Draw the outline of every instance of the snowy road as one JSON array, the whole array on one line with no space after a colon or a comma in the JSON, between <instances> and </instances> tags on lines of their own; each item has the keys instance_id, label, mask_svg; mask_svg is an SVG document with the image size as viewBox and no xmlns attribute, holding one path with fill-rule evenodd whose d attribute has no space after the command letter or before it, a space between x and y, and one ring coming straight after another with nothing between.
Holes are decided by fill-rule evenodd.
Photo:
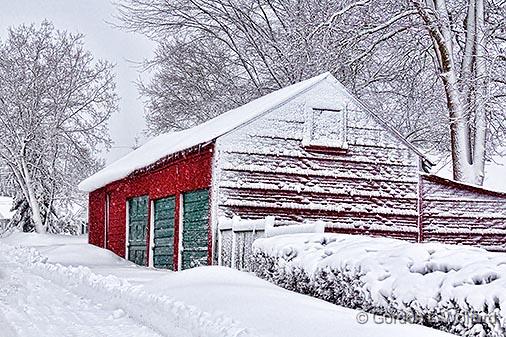
<instances>
[{"instance_id":1,"label":"snowy road","mask_svg":"<svg viewBox=\"0 0 506 337\"><path fill-rule=\"evenodd\" d=\"M307 296L288 291L247 273L223 267L201 267L175 273L158 271L136 266L108 251L88 244L86 238L20 233L15 233L7 238L0 239L0 337L65 337L82 336L105 337L124 336L147 337L153 336L188 337L305 337L309 336L328 337L392 337L396 336L425 337L446 337L451 335L421 326L406 324L377 324L371 320L366 325L357 321L359 311L344 308Z\"/></svg>"},{"instance_id":2,"label":"snowy road","mask_svg":"<svg viewBox=\"0 0 506 337\"><path fill-rule=\"evenodd\" d=\"M7 260L4 254L0 254L0 336L7 337L38 337L42 336L63 337L94 337L99 336L144 337L161 336L148 328L139 324L127 316L120 310L113 311L105 308L77 295L50 281L24 270L22 266Z\"/></svg>"}]
</instances>

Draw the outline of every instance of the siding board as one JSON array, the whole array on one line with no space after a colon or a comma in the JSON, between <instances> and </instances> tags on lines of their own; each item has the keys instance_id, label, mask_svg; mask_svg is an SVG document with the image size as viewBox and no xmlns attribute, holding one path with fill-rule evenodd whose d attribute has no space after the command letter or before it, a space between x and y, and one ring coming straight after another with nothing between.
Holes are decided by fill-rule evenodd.
<instances>
[{"instance_id":1,"label":"siding board","mask_svg":"<svg viewBox=\"0 0 506 337\"><path fill-rule=\"evenodd\" d=\"M479 188L458 183L434 176L421 175L422 184L421 195L424 206L421 211L423 220L423 236L425 241L436 241L454 244L476 245L498 251L506 251L506 194L489 191Z\"/></svg>"},{"instance_id":2,"label":"siding board","mask_svg":"<svg viewBox=\"0 0 506 337\"><path fill-rule=\"evenodd\" d=\"M351 106L335 93L333 87L327 83L322 83L316 88L276 109L267 115L218 139L216 145L219 160L216 174L217 216L231 216L238 215L244 218L258 219L273 214L278 224L291 224L306 221L322 220L327 222L329 229L369 233L374 230L384 234L395 232L397 237L416 238L418 213L417 208L418 158L401 142L396 139L369 115ZM344 151L315 152L303 146L305 110L309 107L348 109L347 137L348 149Z\"/></svg>"}]
</instances>

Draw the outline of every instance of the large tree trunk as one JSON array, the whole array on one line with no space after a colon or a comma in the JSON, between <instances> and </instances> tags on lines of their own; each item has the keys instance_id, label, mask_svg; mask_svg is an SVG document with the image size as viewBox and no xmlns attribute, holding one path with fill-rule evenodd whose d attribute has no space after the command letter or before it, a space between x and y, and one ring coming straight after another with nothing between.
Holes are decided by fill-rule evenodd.
<instances>
[{"instance_id":1,"label":"large tree trunk","mask_svg":"<svg viewBox=\"0 0 506 337\"><path fill-rule=\"evenodd\" d=\"M457 86L457 82L454 70L443 75L443 81L447 98L447 103L450 116L450 126L451 146L453 169L453 175L455 180L474 183L474 177L473 168L470 159L470 146L467 119L464 112L464 109Z\"/></svg>"},{"instance_id":2,"label":"large tree trunk","mask_svg":"<svg viewBox=\"0 0 506 337\"><path fill-rule=\"evenodd\" d=\"M32 219L34 223L35 229L37 233L46 233L46 228L43 223L40 210L40 206L35 194L31 176L25 159L23 155L21 158L21 166L23 174L23 181L20 181L20 184L24 184L28 197L27 201L29 205L32 212Z\"/></svg>"},{"instance_id":3,"label":"large tree trunk","mask_svg":"<svg viewBox=\"0 0 506 337\"><path fill-rule=\"evenodd\" d=\"M485 59L484 8L484 0L476 0L476 11L475 15L476 19L475 29L475 72L476 80L475 101L474 130L473 163L475 174L476 184L483 185L484 173L487 125L486 120L485 105L487 93L487 82L486 75L487 73Z\"/></svg>"},{"instance_id":4,"label":"large tree trunk","mask_svg":"<svg viewBox=\"0 0 506 337\"><path fill-rule=\"evenodd\" d=\"M454 37L452 32L450 19L446 5L446 0L426 0L427 8L418 1L413 1L420 15L424 21L431 37L436 56L439 61L441 76L445 91L450 120L450 134L453 170L454 179L460 181L479 185L483 184L485 158L486 126L485 106L486 86L486 71L484 42L484 5L483 0L469 0L467 16L465 24L466 36L464 51L461 64L460 85L456 67L453 46ZM427 7L433 11L429 11Z\"/></svg>"}]
</instances>

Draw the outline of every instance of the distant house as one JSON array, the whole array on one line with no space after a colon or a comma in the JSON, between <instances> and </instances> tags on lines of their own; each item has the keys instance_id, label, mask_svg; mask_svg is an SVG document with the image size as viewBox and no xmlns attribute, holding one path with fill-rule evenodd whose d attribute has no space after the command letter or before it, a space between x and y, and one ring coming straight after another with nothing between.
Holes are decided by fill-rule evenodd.
<instances>
[{"instance_id":1,"label":"distant house","mask_svg":"<svg viewBox=\"0 0 506 337\"><path fill-rule=\"evenodd\" d=\"M12 217L13 213L11 209L13 205L13 199L10 197L4 196L0 196L0 232L1 234L3 228L5 227Z\"/></svg>"},{"instance_id":2,"label":"distant house","mask_svg":"<svg viewBox=\"0 0 506 337\"><path fill-rule=\"evenodd\" d=\"M471 227L477 225L483 235L490 235L495 248L505 246L506 203L503 195L421 174L422 169L430 167L429 161L397 132L363 106L330 74L326 73L269 94L193 128L178 132L161 135L85 180L79 186L81 190L89 192L89 242L106 248L139 264L178 270L215 262L218 218L238 215L249 220L273 215L277 225L296 224L317 219L326 221L326 231L387 236L416 241L432 238L441 239L440 233L455 227L463 234L451 242L478 243ZM483 218L480 207L473 206L462 215L461 209L476 203L471 199L478 199L490 218ZM460 228L461 216L467 216L464 228ZM438 222L445 219L442 232ZM430 202L430 210L423 206Z\"/></svg>"}]
</instances>

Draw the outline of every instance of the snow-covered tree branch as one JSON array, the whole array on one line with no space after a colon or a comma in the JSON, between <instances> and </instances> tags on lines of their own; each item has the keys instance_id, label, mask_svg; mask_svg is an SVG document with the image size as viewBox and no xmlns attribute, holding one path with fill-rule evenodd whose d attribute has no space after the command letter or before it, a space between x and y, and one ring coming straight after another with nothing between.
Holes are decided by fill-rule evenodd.
<instances>
[{"instance_id":1,"label":"snow-covered tree branch","mask_svg":"<svg viewBox=\"0 0 506 337\"><path fill-rule=\"evenodd\" d=\"M0 44L0 162L6 165L9 173L14 179L19 193L16 204L18 213L14 220L24 219L22 225L28 230L33 227L37 232L57 231L62 228L61 218L68 215L84 198L76 189L77 182L101 165L94 156L109 143L105 122L116 108L115 84L110 63L102 61L95 62L91 54L83 48L83 36L56 30L49 22L43 22L39 28L33 25L11 28L7 39Z\"/></svg>"},{"instance_id":2,"label":"snow-covered tree branch","mask_svg":"<svg viewBox=\"0 0 506 337\"><path fill-rule=\"evenodd\" d=\"M505 6L499 1L465 0L416 0L375 2L364 0L286 1L272 0L225 1L183 0L167 1L121 0L118 5L122 27L145 34L160 43L156 56L146 65L154 74L152 82L139 84L148 106L148 127L152 134L188 127L273 90L325 71L331 71L340 81L416 144L431 151L452 153L456 179L479 185L483 179L483 163L493 152L503 146L506 130L504 126L505 84L499 80L506 76L504 32L506 19Z\"/></svg>"}]
</instances>

